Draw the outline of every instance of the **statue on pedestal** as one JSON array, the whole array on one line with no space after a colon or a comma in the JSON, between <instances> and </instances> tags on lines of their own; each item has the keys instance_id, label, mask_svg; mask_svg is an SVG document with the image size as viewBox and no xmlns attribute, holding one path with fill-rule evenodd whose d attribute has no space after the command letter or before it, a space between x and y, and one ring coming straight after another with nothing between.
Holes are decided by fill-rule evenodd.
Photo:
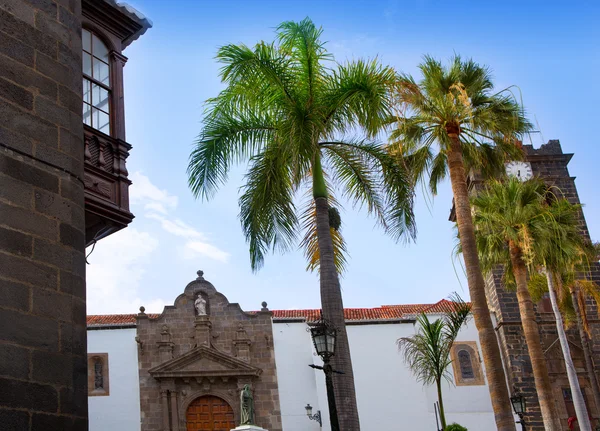
<instances>
[{"instance_id":1,"label":"statue on pedestal","mask_svg":"<svg viewBox=\"0 0 600 431\"><path fill-rule=\"evenodd\" d=\"M203 316L207 315L206 307L207 303L206 298L205 300L201 294L202 293L198 293L197 297L194 303L195 308L198 316Z\"/></svg>"},{"instance_id":2,"label":"statue on pedestal","mask_svg":"<svg viewBox=\"0 0 600 431\"><path fill-rule=\"evenodd\" d=\"M241 392L240 398L241 412L241 418L240 425L254 425L254 404L253 397L252 393L250 389L250 385L246 384Z\"/></svg>"}]
</instances>

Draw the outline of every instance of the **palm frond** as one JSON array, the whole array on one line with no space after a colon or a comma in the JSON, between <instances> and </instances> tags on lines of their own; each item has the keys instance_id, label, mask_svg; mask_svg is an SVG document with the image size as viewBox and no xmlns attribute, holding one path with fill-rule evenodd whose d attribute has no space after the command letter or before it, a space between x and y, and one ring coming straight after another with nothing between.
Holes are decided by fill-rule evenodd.
<instances>
[{"instance_id":1,"label":"palm frond","mask_svg":"<svg viewBox=\"0 0 600 431\"><path fill-rule=\"evenodd\" d=\"M282 147L273 145L251 159L251 166L245 178L246 182L242 188L243 192L239 200L241 224L250 248L251 268L256 271L263 265L265 253L269 250L276 250L287 251L293 244L297 236L298 221L293 200L293 191L291 173L291 168L286 161L286 154Z\"/></svg>"},{"instance_id":2,"label":"palm frond","mask_svg":"<svg viewBox=\"0 0 600 431\"><path fill-rule=\"evenodd\" d=\"M519 139L533 127L526 118L524 110L509 92L493 92L491 73L488 67L479 65L472 60L454 56L447 66L430 56L425 56L420 66L422 79L418 82L409 75L400 75L395 86L395 100L398 107L396 127L390 135L390 151L399 152L408 157L425 147L429 148L429 162L436 160L434 164L419 163L416 178L428 177L430 189L434 195L437 191L437 186L445 177L447 162L445 156L450 144L449 131L458 132L467 171L473 168L486 178L502 171L504 160L521 158Z\"/></svg>"}]
</instances>

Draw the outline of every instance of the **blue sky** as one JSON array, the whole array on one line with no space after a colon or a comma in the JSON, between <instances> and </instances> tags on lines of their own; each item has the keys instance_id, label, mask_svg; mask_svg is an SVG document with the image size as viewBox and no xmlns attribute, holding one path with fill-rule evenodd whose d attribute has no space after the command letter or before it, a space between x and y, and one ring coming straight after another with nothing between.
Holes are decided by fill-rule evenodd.
<instances>
[{"instance_id":1,"label":"blue sky","mask_svg":"<svg viewBox=\"0 0 600 431\"><path fill-rule=\"evenodd\" d=\"M190 149L202 126L203 102L222 89L214 56L218 47L232 42L252 45L260 40L273 41L273 30L281 21L302 19L307 16L324 28L324 38L337 61L373 57L402 71L414 74L424 53L445 60L456 52L492 67L498 88L518 84L531 120L538 123L541 133L532 136L535 147L550 139L560 139L564 151L576 153L569 167L578 187L592 237L600 241L600 199L596 189L600 183L600 145L597 131L600 88L600 7L595 2L531 1L484 2L411 0L403 1L279 1L129 0L132 5L153 20L155 26L124 52L130 58L125 69L125 84L127 141L134 145L127 166L134 182L130 190L135 221L126 229L98 243L88 261L88 313L135 313L141 304L152 312L161 312L163 304L171 304L200 268L217 289L247 310L258 309L264 299L272 309L317 308L320 304L317 274L307 273L301 251L269 256L259 274L251 273L248 253L238 218L237 198L245 166L234 169L227 184L210 203L194 200L187 186L186 170ZM469 297L459 263L451 258L454 244L452 224L447 221L451 200L450 186L446 183L432 203L419 192L416 211L419 232L416 244L405 246L386 237L363 212L346 205L342 213L343 229L350 253L348 269L341 282L346 307L372 307L384 304L435 302L455 291Z\"/></svg>"}]
</instances>

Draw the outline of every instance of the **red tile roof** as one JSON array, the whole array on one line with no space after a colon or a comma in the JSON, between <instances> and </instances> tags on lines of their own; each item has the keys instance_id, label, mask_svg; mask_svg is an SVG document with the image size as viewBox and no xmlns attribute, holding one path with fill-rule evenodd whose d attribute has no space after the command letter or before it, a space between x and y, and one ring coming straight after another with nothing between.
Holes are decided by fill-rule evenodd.
<instances>
[{"instance_id":1,"label":"red tile roof","mask_svg":"<svg viewBox=\"0 0 600 431\"><path fill-rule=\"evenodd\" d=\"M442 313L448 311L453 303L444 299L434 304L414 304L386 305L374 308L347 308L344 310L346 320L351 322L362 321L374 321L406 319L422 312L433 314ZM114 314L110 315L87 315L87 325L93 327L116 326L127 326L134 327L136 323L136 314ZM320 317L320 309L301 309L299 310L272 310L274 321L279 321L299 319L305 319L308 321L317 321ZM156 318L160 316L159 314L148 314L148 318Z\"/></svg>"}]
</instances>

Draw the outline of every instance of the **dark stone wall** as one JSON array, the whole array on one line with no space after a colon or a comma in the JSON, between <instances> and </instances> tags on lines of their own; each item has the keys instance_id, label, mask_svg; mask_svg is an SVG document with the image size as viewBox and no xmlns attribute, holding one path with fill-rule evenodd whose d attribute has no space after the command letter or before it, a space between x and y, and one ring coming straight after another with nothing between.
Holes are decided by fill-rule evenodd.
<instances>
[{"instance_id":1,"label":"dark stone wall","mask_svg":"<svg viewBox=\"0 0 600 431\"><path fill-rule=\"evenodd\" d=\"M0 361L0 429L21 430L87 430L86 330L84 234L83 148L81 60L81 0L2 0L0 4Z\"/></svg>"},{"instance_id":2,"label":"dark stone wall","mask_svg":"<svg viewBox=\"0 0 600 431\"><path fill-rule=\"evenodd\" d=\"M509 389L523 394L527 399L527 413L525 417L528 431L544 431L531 364L521 324L516 293L506 289L502 282L502 268L498 268L493 275L489 275L486 280L488 303L497 320L497 332L509 384ZM573 203L580 203L575 183L575 178L570 176L567 166L573 155L563 153L559 140L552 140L538 149L526 145L524 148L527 160L531 163L534 175L538 176L550 185L555 185L566 198ZM568 416L561 389L569 387L564 362L557 339L556 326L553 314L544 310L540 307L536 307L542 347L544 349L558 410L566 429ZM583 352L577 347L581 345L576 328L572 328L567 334L571 343L571 351L588 406L591 417L596 418L600 417L600 412L596 411L583 360ZM596 305L590 297L587 303L587 309L592 336L592 356L596 364L600 363L600 324ZM600 282L600 267L595 264L591 276L596 282ZM582 212L581 217L582 234L589 239L589 232Z\"/></svg>"}]
</instances>

